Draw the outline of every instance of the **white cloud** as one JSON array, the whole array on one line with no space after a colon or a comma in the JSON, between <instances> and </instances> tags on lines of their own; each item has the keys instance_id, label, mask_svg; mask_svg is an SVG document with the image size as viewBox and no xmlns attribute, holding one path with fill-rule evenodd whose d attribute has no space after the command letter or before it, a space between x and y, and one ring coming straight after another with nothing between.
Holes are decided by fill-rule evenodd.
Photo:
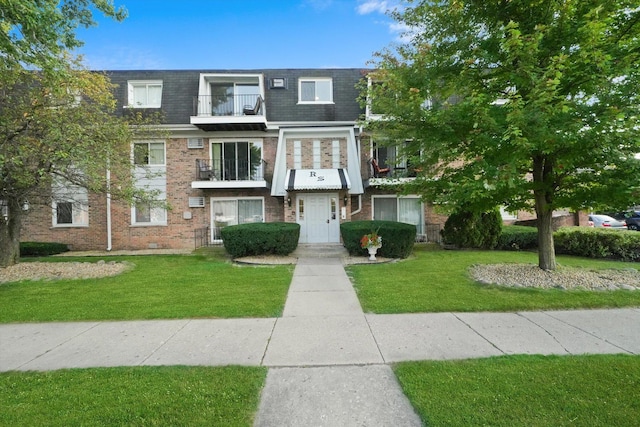
<instances>
[{"instance_id":1,"label":"white cloud","mask_svg":"<svg viewBox=\"0 0 640 427\"><path fill-rule=\"evenodd\" d=\"M411 27L403 23L394 22L394 23L389 24L389 29L390 33L395 34L395 41L403 43L409 43L412 39L417 29L415 27Z\"/></svg>"},{"instance_id":2,"label":"white cloud","mask_svg":"<svg viewBox=\"0 0 640 427\"><path fill-rule=\"evenodd\" d=\"M358 14L364 15L372 13L379 13L383 14L387 12L390 8L388 1L384 0L367 0L362 2L357 6L357 10Z\"/></svg>"},{"instance_id":3,"label":"white cloud","mask_svg":"<svg viewBox=\"0 0 640 427\"><path fill-rule=\"evenodd\" d=\"M140 70L157 69L162 69L166 67L164 61L157 53L144 49L138 49L121 46L102 46L99 51L83 49L81 52L84 58L84 64L92 70L103 70L136 69Z\"/></svg>"}]
</instances>

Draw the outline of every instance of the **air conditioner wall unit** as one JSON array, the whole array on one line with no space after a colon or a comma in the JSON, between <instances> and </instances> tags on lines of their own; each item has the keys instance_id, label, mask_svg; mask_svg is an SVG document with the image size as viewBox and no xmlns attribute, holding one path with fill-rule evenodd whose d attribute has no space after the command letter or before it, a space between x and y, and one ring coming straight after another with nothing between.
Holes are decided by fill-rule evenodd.
<instances>
[{"instance_id":1,"label":"air conditioner wall unit","mask_svg":"<svg viewBox=\"0 0 640 427\"><path fill-rule=\"evenodd\" d=\"M194 208L201 208L205 207L205 198L201 196L202 197L189 197L189 207Z\"/></svg>"},{"instance_id":2,"label":"air conditioner wall unit","mask_svg":"<svg viewBox=\"0 0 640 427\"><path fill-rule=\"evenodd\" d=\"M187 145L188 149L199 149L204 148L204 139L202 138L188 138Z\"/></svg>"}]
</instances>

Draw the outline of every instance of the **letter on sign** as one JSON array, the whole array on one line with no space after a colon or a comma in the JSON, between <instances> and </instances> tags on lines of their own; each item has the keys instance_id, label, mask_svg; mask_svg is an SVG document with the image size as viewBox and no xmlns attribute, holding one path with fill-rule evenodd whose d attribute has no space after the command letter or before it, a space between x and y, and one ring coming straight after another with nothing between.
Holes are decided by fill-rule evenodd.
<instances>
[{"instance_id":1,"label":"letter on sign","mask_svg":"<svg viewBox=\"0 0 640 427\"><path fill-rule=\"evenodd\" d=\"M318 182L324 181L325 177L323 176L318 176L316 172L317 171L310 171L310 177L316 177Z\"/></svg>"}]
</instances>

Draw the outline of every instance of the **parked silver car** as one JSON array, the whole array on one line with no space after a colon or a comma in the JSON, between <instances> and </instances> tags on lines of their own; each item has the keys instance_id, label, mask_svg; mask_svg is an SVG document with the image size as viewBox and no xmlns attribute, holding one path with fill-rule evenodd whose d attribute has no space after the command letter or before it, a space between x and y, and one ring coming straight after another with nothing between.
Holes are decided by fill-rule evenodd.
<instances>
[{"instance_id":1,"label":"parked silver car","mask_svg":"<svg viewBox=\"0 0 640 427\"><path fill-rule=\"evenodd\" d=\"M589 221L591 226L591 223L593 227L601 227L605 228L625 230L627 229L627 225L625 221L621 221L607 215L597 214L589 215Z\"/></svg>"}]
</instances>

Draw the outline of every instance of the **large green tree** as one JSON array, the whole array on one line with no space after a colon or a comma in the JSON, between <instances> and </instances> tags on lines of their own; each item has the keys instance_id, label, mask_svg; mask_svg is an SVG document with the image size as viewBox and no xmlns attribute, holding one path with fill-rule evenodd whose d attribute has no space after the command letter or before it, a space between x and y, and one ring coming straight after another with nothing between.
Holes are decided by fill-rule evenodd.
<instances>
[{"instance_id":1,"label":"large green tree","mask_svg":"<svg viewBox=\"0 0 640 427\"><path fill-rule=\"evenodd\" d=\"M92 12L97 11L118 21L125 19L127 15L126 9L122 7L116 8L111 0L0 0L0 52L4 58L16 61L24 65L47 71L66 68L65 54L83 44L76 36L77 27L87 28L96 25Z\"/></svg>"},{"instance_id":2,"label":"large green tree","mask_svg":"<svg viewBox=\"0 0 640 427\"><path fill-rule=\"evenodd\" d=\"M0 203L6 207L7 215L0 215L0 267L17 263L19 255L19 241L22 222L29 210L37 206L50 207L55 196L52 191L53 184L67 186L71 185L83 187L91 193L108 194L117 199L148 201L154 195L137 188L132 180L131 141L135 138L145 138L143 131L155 133L147 118L132 115L126 119L114 115L115 101L112 95L113 88L106 75L84 70L79 65L71 66L59 74L43 73L25 70L21 66L0 61ZM107 179L107 169L115 181L113 186Z\"/></svg>"},{"instance_id":3,"label":"large green tree","mask_svg":"<svg viewBox=\"0 0 640 427\"><path fill-rule=\"evenodd\" d=\"M369 121L368 128L385 140L397 142L421 175L408 189L442 205L484 211L500 204L512 211L523 209L535 211L538 221L539 267L550 271L556 268L552 229L552 212L557 209L567 208L577 210L603 207L625 207L639 200L639 163L635 156L640 153L638 84L640 56L640 9L637 0L427 0L411 1L391 15L408 28L407 42L378 53L374 61L376 70L370 77L375 83L362 90L376 113L385 113L385 120Z\"/></svg>"},{"instance_id":4,"label":"large green tree","mask_svg":"<svg viewBox=\"0 0 640 427\"><path fill-rule=\"evenodd\" d=\"M152 124L155 118L132 114L122 118L114 114L116 105L112 86L106 75L86 70L69 52L82 44L75 36L75 30L80 26L88 27L94 24L93 11L97 10L117 20L123 19L126 13L123 9L116 10L110 0L0 0L0 204L3 208L0 217L0 268L18 262L20 233L25 215L37 205L51 208L55 196L53 189L61 186L82 187L91 193L104 194L131 202L152 200L154 194L137 188L132 178L131 145L133 139L159 135Z\"/></svg>"}]
</instances>

